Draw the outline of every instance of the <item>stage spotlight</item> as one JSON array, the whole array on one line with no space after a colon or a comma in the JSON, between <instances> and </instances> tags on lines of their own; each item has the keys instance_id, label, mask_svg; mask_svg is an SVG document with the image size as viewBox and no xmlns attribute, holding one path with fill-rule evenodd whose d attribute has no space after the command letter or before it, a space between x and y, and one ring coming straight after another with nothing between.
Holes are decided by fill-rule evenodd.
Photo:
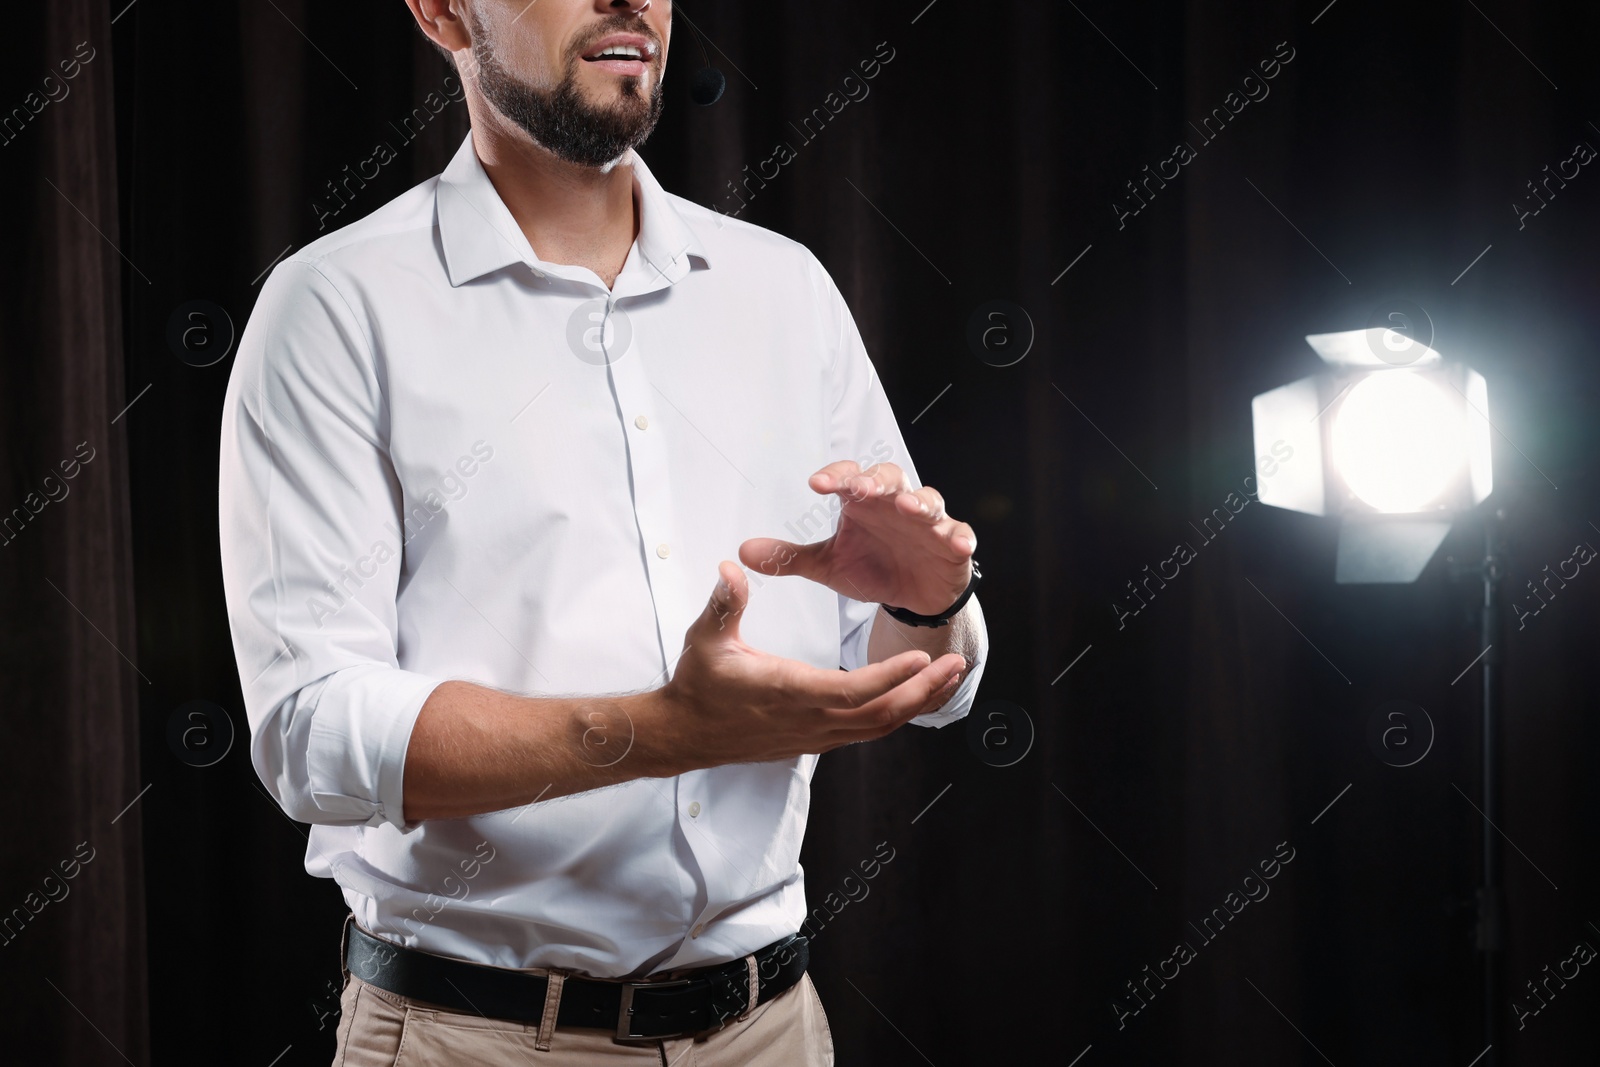
<instances>
[{"instance_id":1,"label":"stage spotlight","mask_svg":"<svg viewBox=\"0 0 1600 1067\"><path fill-rule=\"evenodd\" d=\"M1383 514L1416 512L1441 497L1465 453L1464 422L1443 389L1409 371L1369 375L1350 388L1331 429L1332 463L1357 498Z\"/></svg>"},{"instance_id":2,"label":"stage spotlight","mask_svg":"<svg viewBox=\"0 0 1600 1067\"><path fill-rule=\"evenodd\" d=\"M1279 442L1292 446L1294 459L1271 473L1260 472L1258 499L1266 504L1343 520L1334 579L1340 583L1404 583L1416 580L1459 516L1483 501L1493 489L1487 387L1482 376L1464 365L1446 363L1437 351L1394 330L1378 328L1307 336L1307 340L1331 370L1253 397L1252 412L1257 455L1268 455Z\"/></svg>"}]
</instances>

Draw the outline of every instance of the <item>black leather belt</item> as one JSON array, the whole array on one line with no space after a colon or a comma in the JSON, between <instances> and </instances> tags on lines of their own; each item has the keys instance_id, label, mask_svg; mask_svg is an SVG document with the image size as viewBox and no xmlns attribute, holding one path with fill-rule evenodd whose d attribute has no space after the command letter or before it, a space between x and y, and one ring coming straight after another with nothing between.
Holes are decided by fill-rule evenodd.
<instances>
[{"instance_id":1,"label":"black leather belt","mask_svg":"<svg viewBox=\"0 0 1600 1067\"><path fill-rule=\"evenodd\" d=\"M556 1026L606 1029L620 1040L648 1040L685 1036L716 1029L749 1008L749 966L744 959L690 971L678 979L623 982L568 975L563 978ZM537 1024L542 1019L548 982L545 976L477 964L402 946L369 934L352 920L346 923L345 967L362 980L402 996L485 1017ZM798 982L808 966L808 939L796 933L755 952L759 1003L768 1002Z\"/></svg>"}]
</instances>

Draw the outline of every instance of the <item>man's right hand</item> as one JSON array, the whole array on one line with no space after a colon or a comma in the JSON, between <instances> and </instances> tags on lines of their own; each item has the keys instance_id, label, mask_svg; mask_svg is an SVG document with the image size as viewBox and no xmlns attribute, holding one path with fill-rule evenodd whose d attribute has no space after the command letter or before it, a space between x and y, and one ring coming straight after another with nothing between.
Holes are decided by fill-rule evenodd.
<instances>
[{"instance_id":1,"label":"man's right hand","mask_svg":"<svg viewBox=\"0 0 1600 1067\"><path fill-rule=\"evenodd\" d=\"M740 639L738 621L750 597L747 578L739 565L723 560L719 565L720 580L703 613L686 632L684 650L669 682L653 694L647 721L636 723L635 743L648 748L669 774L724 764L780 760L883 737L914 718L943 706L966 671L965 657L952 653L930 662L928 654L915 649L853 671L820 668L757 650Z\"/></svg>"},{"instance_id":2,"label":"man's right hand","mask_svg":"<svg viewBox=\"0 0 1600 1067\"><path fill-rule=\"evenodd\" d=\"M649 692L611 696L547 697L516 695L458 679L440 683L424 702L411 732L404 769L403 817L407 821L460 818L549 800L635 779L665 777L717 765L782 760L883 736L945 703L967 667L964 656L952 652L930 663L928 652L912 650L850 672L819 668L756 650L739 639L739 619L750 593L740 566L725 560L718 567L724 581L688 632L672 680Z\"/></svg>"}]
</instances>

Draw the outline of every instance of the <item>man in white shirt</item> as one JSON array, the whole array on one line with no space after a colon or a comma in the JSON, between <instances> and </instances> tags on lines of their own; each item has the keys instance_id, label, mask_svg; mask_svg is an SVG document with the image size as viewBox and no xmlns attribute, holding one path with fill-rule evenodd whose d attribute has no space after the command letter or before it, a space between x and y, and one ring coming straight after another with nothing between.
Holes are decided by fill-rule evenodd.
<instances>
[{"instance_id":1,"label":"man in white shirt","mask_svg":"<svg viewBox=\"0 0 1600 1067\"><path fill-rule=\"evenodd\" d=\"M806 901L798 859L817 754L914 723L940 727L968 712L987 656L971 527L948 516L938 491L919 484L890 407L843 299L815 257L795 242L664 193L635 151L660 115L671 5L646 0L406 0L420 27L458 66L473 130L443 174L290 257L270 275L242 339L223 409L220 514L225 589L258 774L290 817L311 824L307 871L337 880L351 909L342 949L346 972L336 1064L393 1063L403 1039L409 1062L824 1064L834 1057L825 1017L806 971Z\"/></svg>"}]
</instances>

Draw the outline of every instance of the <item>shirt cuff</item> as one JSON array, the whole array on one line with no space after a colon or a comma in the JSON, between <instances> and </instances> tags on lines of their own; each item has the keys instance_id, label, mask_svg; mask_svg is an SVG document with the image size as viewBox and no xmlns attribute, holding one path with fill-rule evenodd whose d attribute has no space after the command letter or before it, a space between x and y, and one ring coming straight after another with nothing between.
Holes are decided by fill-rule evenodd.
<instances>
[{"instance_id":1,"label":"shirt cuff","mask_svg":"<svg viewBox=\"0 0 1600 1067\"><path fill-rule=\"evenodd\" d=\"M404 820L404 766L412 728L425 701L443 679L380 665L347 668L332 675L321 690L311 715L307 758L307 775L313 803L336 821L348 824L359 822L375 827L387 824L405 833L421 824Z\"/></svg>"}]
</instances>

